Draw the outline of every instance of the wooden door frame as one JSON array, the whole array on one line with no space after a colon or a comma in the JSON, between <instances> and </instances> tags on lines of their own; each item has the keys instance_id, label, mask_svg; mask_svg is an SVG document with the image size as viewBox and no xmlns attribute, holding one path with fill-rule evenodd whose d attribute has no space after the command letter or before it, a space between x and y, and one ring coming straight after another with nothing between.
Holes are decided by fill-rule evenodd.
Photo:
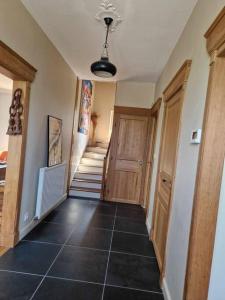
<instances>
[{"instance_id":1,"label":"wooden door frame","mask_svg":"<svg viewBox=\"0 0 225 300\"><path fill-rule=\"evenodd\" d=\"M156 209L157 193L159 182L160 164L161 164L163 140L165 129L166 106L170 99L177 93L181 93L181 97L182 105L183 107L183 104L186 88L187 83L189 76L192 60L186 60L171 81L163 93L163 99L165 107L164 112L162 128L161 137L160 143L159 158L157 173L157 177L155 189L154 202L153 214L152 221L150 237L153 243L154 248L156 249L153 239L154 226L156 214ZM178 150L180 130L181 124L179 126L179 128L176 151L175 168L174 166L175 171L173 175L173 182L171 191L170 206L169 205L168 221L166 239L167 240L168 235L168 231L170 220L171 211L173 199L174 185L174 181L176 173L177 154ZM165 275L166 257L166 249L165 252L160 270L161 283ZM182 112L182 108L181 111L179 123L181 122Z\"/></svg>"},{"instance_id":2,"label":"wooden door frame","mask_svg":"<svg viewBox=\"0 0 225 300\"><path fill-rule=\"evenodd\" d=\"M144 178L143 189L143 205L147 216L148 213L148 209L150 204L150 190L152 178L152 174L154 162L154 156L156 137L157 132L158 128L158 119L161 105L162 101L162 98L157 98L159 99L155 102L150 110L149 123L148 137L148 141L146 149L146 161L144 174L145 174Z\"/></svg>"},{"instance_id":3,"label":"wooden door frame","mask_svg":"<svg viewBox=\"0 0 225 300\"><path fill-rule=\"evenodd\" d=\"M117 146L114 142L115 139L114 136L118 135L118 132L119 128L115 125L118 123L119 117L121 114L126 115L130 115L144 117L150 118L149 117L151 110L146 108L132 107L116 106L115 104L114 109L114 116L112 134L110 156L109 160L112 161L112 157L116 151L117 147ZM111 176L111 164L109 164L108 175L108 179L106 183L106 199L104 200L111 201L112 201L111 192L110 194L109 186L113 186L114 183ZM144 159L146 160L146 153L147 155L146 151L144 155ZM140 200L140 205L142 202L140 198ZM142 187L143 185L143 179L142 181Z\"/></svg>"},{"instance_id":4,"label":"wooden door frame","mask_svg":"<svg viewBox=\"0 0 225 300\"><path fill-rule=\"evenodd\" d=\"M213 253L217 220L223 169L225 152L225 91L225 6L222 11L213 23L205 35L207 42L207 49L211 58L207 97L206 101L203 125L203 130L201 146L199 156L198 168L195 187L195 191L191 226L188 255L185 284L183 300L203 300L207 299L210 279Z\"/></svg>"},{"instance_id":5,"label":"wooden door frame","mask_svg":"<svg viewBox=\"0 0 225 300\"><path fill-rule=\"evenodd\" d=\"M13 80L13 92L18 88L22 89L22 94L21 101L23 106L22 125L22 134L15 136L9 136L7 165L6 176L6 183L4 193L2 219L2 223L0 241L0 245L6 247L13 247L18 242L19 234L18 230L20 213L21 200L22 196L23 178L25 158L26 143L28 123L30 88L31 82L34 80L37 70L27 62L20 56L0 40L0 72Z\"/></svg>"}]
</instances>

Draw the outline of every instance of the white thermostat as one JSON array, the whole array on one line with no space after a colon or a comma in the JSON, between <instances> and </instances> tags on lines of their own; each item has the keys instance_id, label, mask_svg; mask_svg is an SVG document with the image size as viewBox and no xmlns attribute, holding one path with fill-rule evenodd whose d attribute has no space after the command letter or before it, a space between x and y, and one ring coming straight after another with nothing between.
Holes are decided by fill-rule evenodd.
<instances>
[{"instance_id":1,"label":"white thermostat","mask_svg":"<svg viewBox=\"0 0 225 300\"><path fill-rule=\"evenodd\" d=\"M191 143L194 144L200 144L201 140L202 130L200 129L196 129L198 130L194 130L192 133L191 138Z\"/></svg>"}]
</instances>

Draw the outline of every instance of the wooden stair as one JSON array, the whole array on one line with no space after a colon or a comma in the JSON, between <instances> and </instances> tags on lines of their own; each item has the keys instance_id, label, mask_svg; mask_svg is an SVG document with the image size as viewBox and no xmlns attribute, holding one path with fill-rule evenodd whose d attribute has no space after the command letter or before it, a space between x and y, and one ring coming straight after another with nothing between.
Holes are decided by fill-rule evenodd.
<instances>
[{"instance_id":1,"label":"wooden stair","mask_svg":"<svg viewBox=\"0 0 225 300\"><path fill-rule=\"evenodd\" d=\"M69 192L69 196L74 197L100 199L101 195L102 181L103 170L104 158L106 154L107 148L98 146L96 147L87 147L87 148L81 160L78 168L75 174L70 187Z\"/></svg>"}]
</instances>

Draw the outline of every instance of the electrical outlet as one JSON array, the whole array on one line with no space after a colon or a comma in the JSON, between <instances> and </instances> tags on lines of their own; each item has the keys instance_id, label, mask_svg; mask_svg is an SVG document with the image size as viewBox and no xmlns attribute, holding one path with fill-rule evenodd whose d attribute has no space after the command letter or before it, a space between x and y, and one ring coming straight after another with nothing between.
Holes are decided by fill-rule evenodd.
<instances>
[{"instance_id":1,"label":"electrical outlet","mask_svg":"<svg viewBox=\"0 0 225 300\"><path fill-rule=\"evenodd\" d=\"M24 215L24 222L27 222L29 218L29 213L27 211Z\"/></svg>"}]
</instances>

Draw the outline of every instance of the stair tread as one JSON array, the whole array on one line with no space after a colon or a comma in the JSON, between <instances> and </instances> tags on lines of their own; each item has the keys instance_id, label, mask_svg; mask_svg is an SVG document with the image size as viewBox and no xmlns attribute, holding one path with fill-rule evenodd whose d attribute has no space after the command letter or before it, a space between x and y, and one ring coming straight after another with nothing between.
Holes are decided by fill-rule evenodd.
<instances>
[{"instance_id":1,"label":"stair tread","mask_svg":"<svg viewBox=\"0 0 225 300\"><path fill-rule=\"evenodd\" d=\"M77 177L73 178L73 181L81 182L94 183L101 183L102 181L101 180L93 179L79 178L75 178Z\"/></svg>"},{"instance_id":2,"label":"stair tread","mask_svg":"<svg viewBox=\"0 0 225 300\"><path fill-rule=\"evenodd\" d=\"M70 187L70 190L82 191L87 192L97 193L101 193L101 189L93 188L79 187Z\"/></svg>"}]
</instances>

